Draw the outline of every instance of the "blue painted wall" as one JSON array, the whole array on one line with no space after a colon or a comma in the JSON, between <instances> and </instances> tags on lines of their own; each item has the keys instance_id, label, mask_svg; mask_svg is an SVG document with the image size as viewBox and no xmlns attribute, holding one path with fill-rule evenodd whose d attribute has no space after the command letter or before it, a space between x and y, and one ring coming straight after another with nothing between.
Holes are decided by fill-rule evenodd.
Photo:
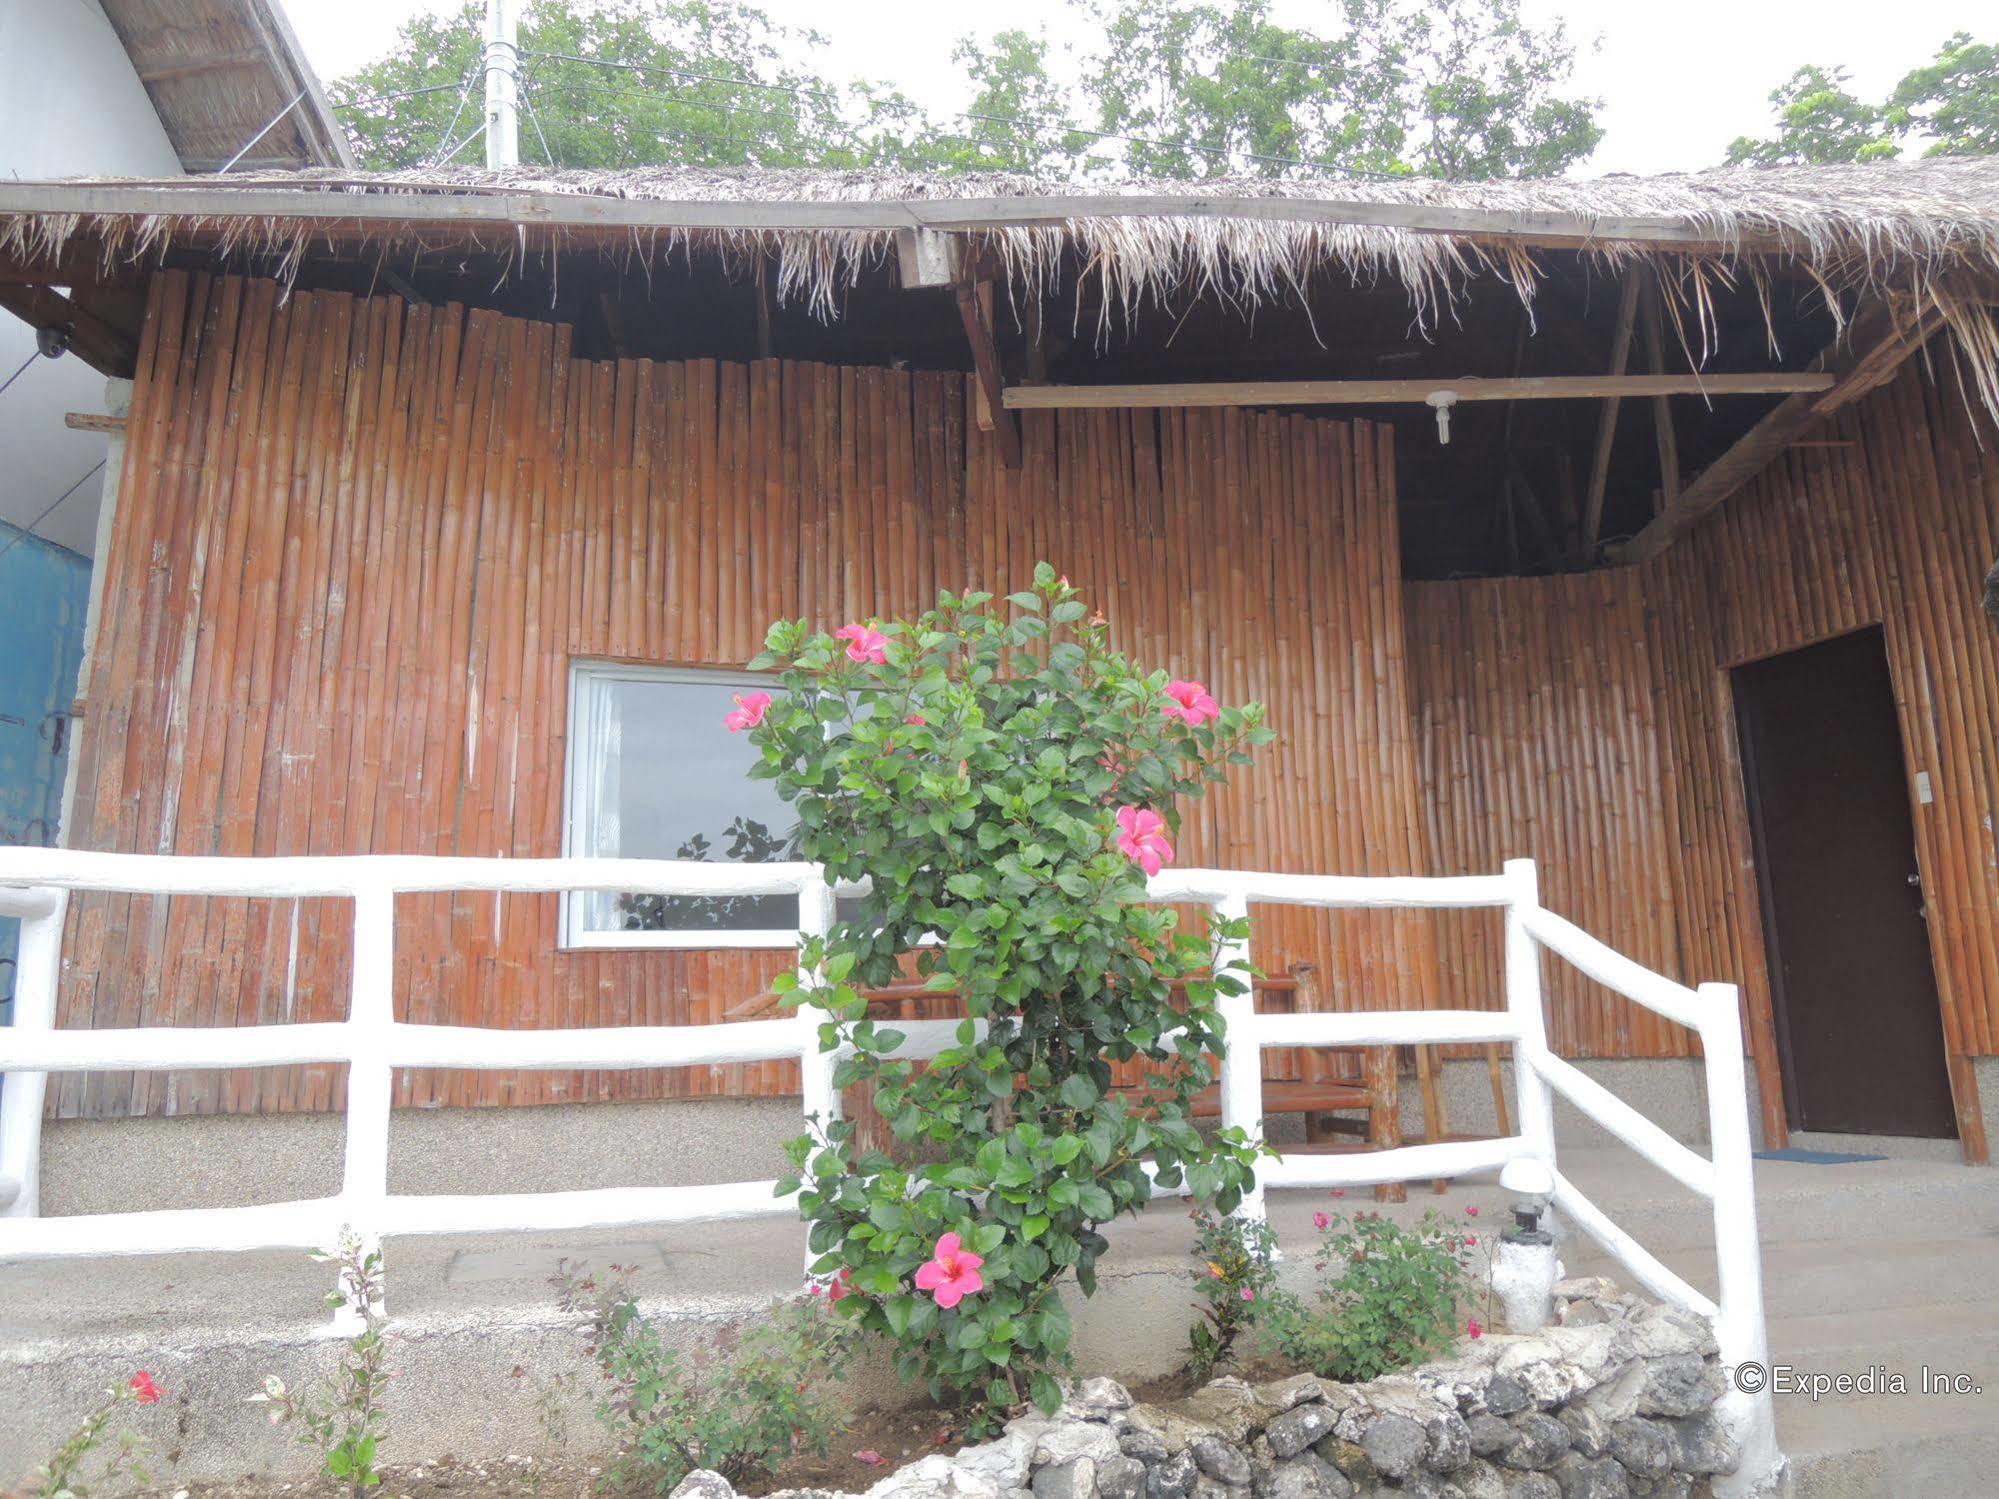
<instances>
[{"instance_id":1,"label":"blue painted wall","mask_svg":"<svg viewBox=\"0 0 1999 1499\"><path fill-rule=\"evenodd\" d=\"M54 844L57 836L71 708L79 673L90 580L89 559L0 523L0 843ZM0 1021L11 1011L17 923L0 918Z\"/></svg>"}]
</instances>

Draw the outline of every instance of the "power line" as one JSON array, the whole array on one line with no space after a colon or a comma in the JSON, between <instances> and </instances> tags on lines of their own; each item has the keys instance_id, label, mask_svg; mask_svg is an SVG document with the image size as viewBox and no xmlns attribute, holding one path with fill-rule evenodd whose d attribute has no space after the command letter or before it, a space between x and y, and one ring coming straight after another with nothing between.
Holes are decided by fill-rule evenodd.
<instances>
[{"instance_id":1,"label":"power line","mask_svg":"<svg viewBox=\"0 0 1999 1499\"><path fill-rule=\"evenodd\" d=\"M358 99L332 102L331 107L335 109L346 109L448 91L461 85L453 83L444 83L414 89L395 91Z\"/></svg>"},{"instance_id":2,"label":"power line","mask_svg":"<svg viewBox=\"0 0 1999 1499\"><path fill-rule=\"evenodd\" d=\"M4 546L0 548L0 560L4 558L12 549L28 536L65 501L93 476L105 467L106 460L100 458L96 464L59 496Z\"/></svg>"},{"instance_id":3,"label":"power line","mask_svg":"<svg viewBox=\"0 0 1999 1499\"><path fill-rule=\"evenodd\" d=\"M0 395L4 393L38 358L42 357L38 347L13 373L9 375L5 382L0 384Z\"/></svg>"}]
</instances>

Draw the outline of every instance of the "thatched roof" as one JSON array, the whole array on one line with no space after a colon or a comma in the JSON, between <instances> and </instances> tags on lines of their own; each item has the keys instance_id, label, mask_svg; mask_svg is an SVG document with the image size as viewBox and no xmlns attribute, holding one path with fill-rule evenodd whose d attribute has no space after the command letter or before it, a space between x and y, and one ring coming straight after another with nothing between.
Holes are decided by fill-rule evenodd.
<instances>
[{"instance_id":1,"label":"thatched roof","mask_svg":"<svg viewBox=\"0 0 1999 1499\"><path fill-rule=\"evenodd\" d=\"M878 171L651 168L620 171L448 168L365 174L334 172L246 173L165 183L0 184L0 257L52 256L81 231L115 255L141 255L187 239L296 261L323 245L364 243L386 255L458 242L517 258L593 242L619 255L647 258L702 250L775 256L778 291L832 317L838 290L888 255L898 230L940 228L981 239L1018 284L1100 279L1106 315L1201 292L1250 306L1282 297L1321 275L1400 283L1427 320L1475 276L1500 275L1530 304L1546 252L1572 249L1613 263L1641 256L1656 261L1695 345L1716 285L1746 281L1760 288L1787 271L1814 279L1841 317L1860 296L1886 293L1943 311L1991 407L1999 413L1999 337L1989 311L1999 285L1999 158L1940 158L1859 165L1731 169L1664 176L1455 182L1337 178L1082 183L993 173L944 176Z\"/></svg>"},{"instance_id":2,"label":"thatched roof","mask_svg":"<svg viewBox=\"0 0 1999 1499\"><path fill-rule=\"evenodd\" d=\"M100 0L101 7L123 46L185 170L214 172L242 151L242 165L252 170L321 166L352 169L354 164L347 138L280 5L270 0Z\"/></svg>"}]
</instances>

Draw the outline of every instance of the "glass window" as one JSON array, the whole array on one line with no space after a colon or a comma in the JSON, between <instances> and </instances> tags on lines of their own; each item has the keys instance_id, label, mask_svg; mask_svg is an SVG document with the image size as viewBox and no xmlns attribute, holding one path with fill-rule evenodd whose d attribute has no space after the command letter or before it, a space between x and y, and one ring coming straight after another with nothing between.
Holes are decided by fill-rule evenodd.
<instances>
[{"instance_id":1,"label":"glass window","mask_svg":"<svg viewBox=\"0 0 1999 1499\"><path fill-rule=\"evenodd\" d=\"M730 733L722 723L737 693L769 685L753 675L579 662L572 670L565 849L572 856L697 859L725 862L771 862L796 858L797 819L770 782L747 777L757 754L747 735ZM709 898L578 892L565 900L565 946L786 947L796 944L800 916L795 896Z\"/></svg>"}]
</instances>

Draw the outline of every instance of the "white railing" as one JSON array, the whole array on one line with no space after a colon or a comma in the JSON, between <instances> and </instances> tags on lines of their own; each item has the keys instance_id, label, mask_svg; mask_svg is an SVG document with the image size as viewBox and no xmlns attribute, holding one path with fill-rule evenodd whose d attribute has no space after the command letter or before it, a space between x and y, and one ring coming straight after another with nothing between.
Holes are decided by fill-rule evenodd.
<instances>
[{"instance_id":1,"label":"white railing","mask_svg":"<svg viewBox=\"0 0 1999 1499\"><path fill-rule=\"evenodd\" d=\"M722 1024L517 1030L405 1023L393 1017L394 900L403 893L613 891L672 896L798 895L802 941L832 924L835 893L817 865L575 859L523 860L387 856L232 858L131 855L0 847L0 915L22 918L13 1025L0 1039L0 1259L328 1246L348 1226L376 1246L384 1235L697 1223L796 1213L771 1182L484 1195L391 1194L386 1171L394 1067L558 1069L673 1067L790 1059L801 1062L804 1116L831 1119L839 1108L834 1055L819 1051L820 1013ZM1559 1209L1660 1298L1712 1319L1725 1365L1767 1364L1739 1008L1734 985L1686 987L1636 964L1540 905L1533 861L1512 860L1498 877L1351 877L1179 869L1151 881L1152 899L1208 905L1223 917L1244 918L1252 902L1351 908L1503 908L1506 1009L1256 1015L1249 993L1221 1000L1228 1038L1220 1071L1221 1122L1261 1133L1262 1048L1506 1042L1513 1046L1520 1133L1508 1137L1411 1146L1363 1154L1299 1156L1268 1161L1241 1212L1261 1217L1266 1189L1350 1186L1488 1173L1520 1159L1544 1165ZM345 1061L349 1066L343 1187L335 1197L256 1206L39 1218L39 1143L48 1072L228 1068ZM355 912L351 1001L346 1021L272 1026L59 1030L53 1026L67 895L77 890L196 896L352 898ZM1699 1033L1706 1069L1712 1159L1693 1152L1548 1048L1540 978L1544 948L1611 989ZM1713 1206L1719 1297L1711 1301L1624 1232L1558 1171L1552 1099L1557 1092ZM1720 1411L1744 1451L1740 1469L1717 1493L1749 1493L1778 1465L1769 1394L1729 1390ZM903 1055L928 1058L953 1043L955 1021L903 1022ZM1249 961L1247 942L1228 941L1216 961Z\"/></svg>"}]
</instances>

